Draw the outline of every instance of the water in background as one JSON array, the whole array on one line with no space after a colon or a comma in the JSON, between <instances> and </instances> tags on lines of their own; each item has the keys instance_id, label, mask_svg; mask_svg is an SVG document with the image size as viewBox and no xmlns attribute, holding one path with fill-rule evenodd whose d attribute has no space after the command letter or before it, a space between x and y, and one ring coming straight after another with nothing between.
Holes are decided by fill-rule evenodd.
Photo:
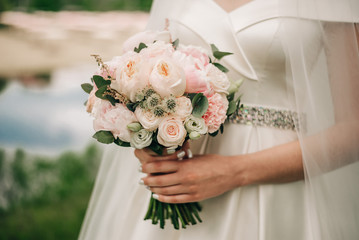
<instances>
[{"instance_id":1,"label":"water in background","mask_svg":"<svg viewBox=\"0 0 359 240\"><path fill-rule=\"evenodd\" d=\"M50 84L46 87L27 88L14 79L0 95L0 146L10 149L21 148L29 152L49 154L57 154L65 150L81 150L91 141L91 137L94 132L92 126L92 119L86 111L83 103L86 101L88 95L80 87L80 83L90 82L90 79L96 68L95 64L90 66L77 66L68 68L58 69L51 74Z\"/></svg>"}]
</instances>

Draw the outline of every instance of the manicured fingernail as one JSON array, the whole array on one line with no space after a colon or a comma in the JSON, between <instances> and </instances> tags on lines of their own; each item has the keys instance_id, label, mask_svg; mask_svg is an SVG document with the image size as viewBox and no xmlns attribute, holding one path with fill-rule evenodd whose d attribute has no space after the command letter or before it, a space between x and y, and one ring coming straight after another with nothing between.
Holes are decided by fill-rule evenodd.
<instances>
[{"instance_id":1,"label":"manicured fingernail","mask_svg":"<svg viewBox=\"0 0 359 240\"><path fill-rule=\"evenodd\" d=\"M193 154L191 150L189 148L187 151L188 158L193 158Z\"/></svg>"},{"instance_id":2,"label":"manicured fingernail","mask_svg":"<svg viewBox=\"0 0 359 240\"><path fill-rule=\"evenodd\" d=\"M157 194L153 194L152 197L157 200L159 199L159 196Z\"/></svg>"},{"instance_id":3,"label":"manicured fingernail","mask_svg":"<svg viewBox=\"0 0 359 240\"><path fill-rule=\"evenodd\" d=\"M138 171L141 172L142 172L142 166L139 166Z\"/></svg>"},{"instance_id":4,"label":"manicured fingernail","mask_svg":"<svg viewBox=\"0 0 359 240\"><path fill-rule=\"evenodd\" d=\"M144 183L143 179L140 179L139 182L140 185L144 185Z\"/></svg>"},{"instance_id":5,"label":"manicured fingernail","mask_svg":"<svg viewBox=\"0 0 359 240\"><path fill-rule=\"evenodd\" d=\"M167 149L167 154L171 154L175 153L175 149Z\"/></svg>"},{"instance_id":6,"label":"manicured fingernail","mask_svg":"<svg viewBox=\"0 0 359 240\"><path fill-rule=\"evenodd\" d=\"M177 154L177 158L180 160L182 160L185 155L186 155L185 151L182 151Z\"/></svg>"}]
</instances>

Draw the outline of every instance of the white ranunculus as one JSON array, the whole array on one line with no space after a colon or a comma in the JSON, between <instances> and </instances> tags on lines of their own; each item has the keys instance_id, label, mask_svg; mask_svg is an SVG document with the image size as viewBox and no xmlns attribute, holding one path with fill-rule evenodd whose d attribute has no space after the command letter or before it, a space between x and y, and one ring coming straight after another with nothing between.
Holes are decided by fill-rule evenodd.
<instances>
[{"instance_id":1,"label":"white ranunculus","mask_svg":"<svg viewBox=\"0 0 359 240\"><path fill-rule=\"evenodd\" d=\"M171 95L178 97L183 95L185 91L186 87L186 82L185 75L183 69L178 66L171 60L167 58L159 58L156 62L150 75L149 81L154 90L162 97L167 97Z\"/></svg>"},{"instance_id":2,"label":"white ranunculus","mask_svg":"<svg viewBox=\"0 0 359 240\"><path fill-rule=\"evenodd\" d=\"M190 133L193 132L197 132L202 135L207 133L208 129L203 118L199 118L195 117L192 115L188 116L185 121L185 126L186 130Z\"/></svg>"},{"instance_id":3,"label":"white ranunculus","mask_svg":"<svg viewBox=\"0 0 359 240\"><path fill-rule=\"evenodd\" d=\"M163 119L158 128L158 132L157 139L160 144L166 147L171 147L175 148L179 146L182 146L185 139L187 133L183 125L183 123L181 119L173 117L168 117Z\"/></svg>"},{"instance_id":4,"label":"white ranunculus","mask_svg":"<svg viewBox=\"0 0 359 240\"><path fill-rule=\"evenodd\" d=\"M189 98L185 97L178 97L180 98L176 98L176 109L174 115L184 120L187 117L191 114L193 109L191 100Z\"/></svg>"},{"instance_id":5,"label":"white ranunculus","mask_svg":"<svg viewBox=\"0 0 359 240\"><path fill-rule=\"evenodd\" d=\"M213 90L218 93L223 93L228 94L228 89L230 86L230 82L226 74L221 71L216 67L212 64L208 64L210 65L207 65L206 69L208 80Z\"/></svg>"},{"instance_id":6,"label":"white ranunculus","mask_svg":"<svg viewBox=\"0 0 359 240\"><path fill-rule=\"evenodd\" d=\"M149 131L153 131L157 129L159 125L163 118L164 117L156 117L153 113L152 111L147 111L141 108L142 107L137 107L134 113L135 113L136 117L141 124L143 128Z\"/></svg>"},{"instance_id":7,"label":"white ranunculus","mask_svg":"<svg viewBox=\"0 0 359 240\"><path fill-rule=\"evenodd\" d=\"M137 149L142 149L149 146L152 142L152 138L153 132L150 132L144 129L142 129L138 131L131 134L131 138L130 143L131 147L133 147Z\"/></svg>"}]
</instances>

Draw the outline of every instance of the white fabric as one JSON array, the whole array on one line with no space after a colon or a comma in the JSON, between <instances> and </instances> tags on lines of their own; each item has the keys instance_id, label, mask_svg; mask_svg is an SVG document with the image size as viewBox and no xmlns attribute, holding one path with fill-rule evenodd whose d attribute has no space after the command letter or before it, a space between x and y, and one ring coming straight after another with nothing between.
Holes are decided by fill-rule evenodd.
<instances>
[{"instance_id":1,"label":"white fabric","mask_svg":"<svg viewBox=\"0 0 359 240\"><path fill-rule=\"evenodd\" d=\"M174 230L168 221L165 231L143 219L151 193L138 183L140 175L137 171L139 164L133 154L133 150L110 146L102 161L96 184L79 239L217 239L273 240L290 239L296 240L319 239L355 239L359 234L352 229L358 228L358 210L352 202L358 199L358 191L354 189L358 182L358 167L348 166L340 170L339 179L349 171L349 177L336 186L337 190L345 184L353 184L341 193L337 191L336 194L348 194L349 189L353 193L342 201L340 196L330 195L335 199L318 212L318 203L322 203L323 197L319 193L331 193L326 191L330 186L323 187L323 183L328 184L322 171L312 171L318 167L317 157L323 159L323 152L314 151L313 142L319 142L318 137L313 140L312 136L335 124L331 87L326 78L321 81L307 82L327 74L328 67L314 64L325 61L325 54L322 49L323 42L321 25L305 20L295 21L304 17L294 10L297 2L279 4L281 0L255 0L229 13L226 12L212 0L155 0L153 6L148 28L156 30L164 29L166 17L170 20L170 30L174 39L179 38L181 43L199 45L208 49L212 42L221 50L235 53L223 59L223 64L230 69L230 77L234 79L246 78L238 94L243 94L242 100L244 104L283 109L289 109L307 113L306 126L300 125L301 132L246 125L227 124L223 135L208 139L202 146L205 153L232 155L251 153L300 138L303 148L308 180L308 186L301 181L284 184L270 184L241 187L214 198L202 202L203 208L201 214L203 223L178 231ZM329 224L339 224L339 221L326 222L323 227L318 219L332 206L344 209L342 214L323 216L327 218L338 216L340 221L350 225L350 229L340 227L339 232L345 232L338 238L333 237L335 233L323 234L323 228L334 227ZM334 185L338 176L336 168L329 164L330 179ZM349 214L351 223L343 220L343 214ZM306 67L304 72L300 60L305 60ZM356 16L345 16L345 21L349 21ZM323 93L315 99L317 91ZM351 204L347 210L343 203ZM296 48L292 46L294 42L299 44ZM314 12L310 18L316 18ZM301 34L300 30L304 30L305 34ZM354 144L357 139L354 134ZM313 156L314 152L320 156Z\"/></svg>"}]
</instances>

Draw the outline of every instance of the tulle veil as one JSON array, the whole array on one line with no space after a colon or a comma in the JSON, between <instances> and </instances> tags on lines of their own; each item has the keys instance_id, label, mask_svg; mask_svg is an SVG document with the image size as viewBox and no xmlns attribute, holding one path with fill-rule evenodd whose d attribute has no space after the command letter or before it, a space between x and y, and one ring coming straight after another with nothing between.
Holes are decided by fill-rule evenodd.
<instances>
[{"instance_id":1,"label":"tulle veil","mask_svg":"<svg viewBox=\"0 0 359 240\"><path fill-rule=\"evenodd\" d=\"M290 94L296 104L297 113L302 113L298 124L298 133L302 150L305 173L305 181L307 194L308 216L311 228L311 239L319 240L359 239L359 104L359 0L278 0L280 15L284 17L281 22L281 37L286 56L287 80L289 86L293 86L294 91Z\"/></svg>"}]
</instances>

